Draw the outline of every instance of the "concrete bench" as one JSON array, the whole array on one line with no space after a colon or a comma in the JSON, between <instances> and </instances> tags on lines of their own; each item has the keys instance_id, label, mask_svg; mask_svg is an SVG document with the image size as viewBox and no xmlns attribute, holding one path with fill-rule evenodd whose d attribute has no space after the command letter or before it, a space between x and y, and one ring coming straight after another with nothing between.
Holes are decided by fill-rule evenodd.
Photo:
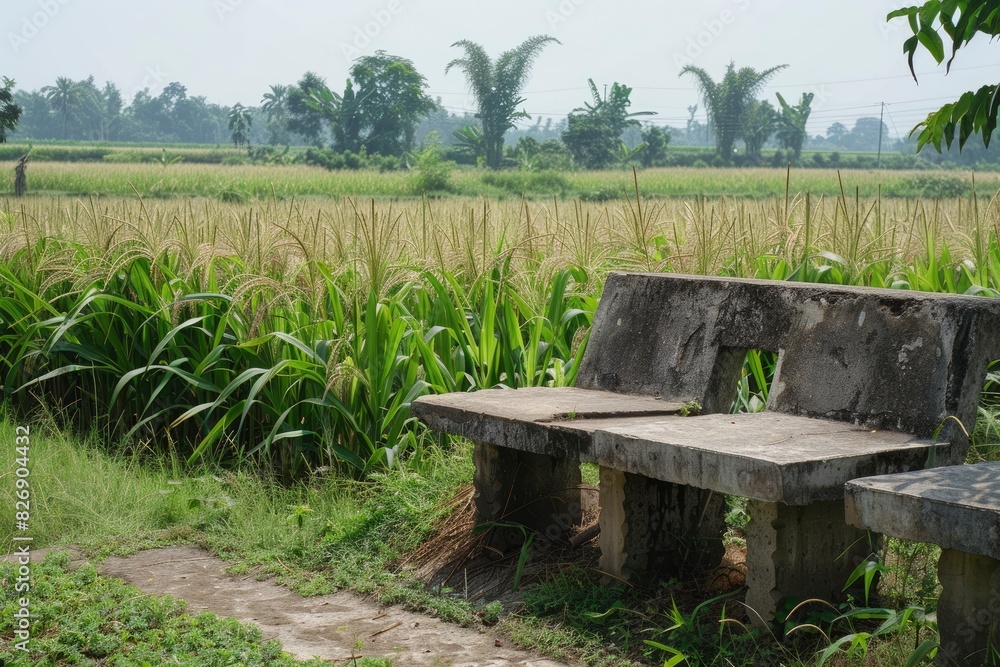
<instances>
[{"instance_id":1,"label":"concrete bench","mask_svg":"<svg viewBox=\"0 0 1000 667\"><path fill-rule=\"evenodd\" d=\"M1000 300L857 288L670 275L611 274L607 281L574 389L491 390L420 398L412 404L413 413L434 429L475 441L477 509L484 520L512 520L556 538L580 521L580 462L600 464L601 568L617 576L675 575L696 565L714 567L721 557L725 493L749 497L751 521L747 529L748 603L763 618L771 618L784 595L836 599L852 569L871 552L866 532L845 523L843 487L850 479L963 462L968 440L949 415L972 427L988 362L999 356ZM778 363L766 413L729 415L748 349L778 352ZM700 416L682 416L691 400L702 405Z\"/></svg>"},{"instance_id":2,"label":"concrete bench","mask_svg":"<svg viewBox=\"0 0 1000 667\"><path fill-rule=\"evenodd\" d=\"M854 480L846 486L847 519L851 524L908 540L939 544L942 550L937 572L942 589L937 611L942 657L941 663L967 665L996 665L999 661L991 659L990 650L1000 650L1000 463L983 463L974 465L962 465Z\"/></svg>"}]
</instances>

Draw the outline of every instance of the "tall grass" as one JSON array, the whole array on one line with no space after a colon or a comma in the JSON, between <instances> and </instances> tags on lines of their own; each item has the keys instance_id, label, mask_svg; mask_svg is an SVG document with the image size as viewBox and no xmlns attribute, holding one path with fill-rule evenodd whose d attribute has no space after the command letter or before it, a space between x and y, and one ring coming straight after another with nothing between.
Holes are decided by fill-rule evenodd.
<instances>
[{"instance_id":1,"label":"tall grass","mask_svg":"<svg viewBox=\"0 0 1000 667\"><path fill-rule=\"evenodd\" d=\"M382 203L350 200L298 203L267 199L240 206L205 200L147 202L141 199L30 199L2 202L0 229L0 374L6 400L23 411L47 405L78 429L98 429L108 441L150 446L187 462L257 460L289 479L307 470L330 465L357 476L427 454L428 441L409 416L409 403L420 394L505 386L572 385L605 276L611 270L671 271L991 294L1000 286L997 202L953 200L924 203L847 196L744 200L650 201L634 196L616 204L473 200Z\"/></svg>"},{"instance_id":2,"label":"tall grass","mask_svg":"<svg viewBox=\"0 0 1000 667\"><path fill-rule=\"evenodd\" d=\"M540 315L510 280L510 259L489 255L470 281L446 270L432 273L413 264L400 268L391 252L400 239L387 213L359 206L353 209L352 229L330 230L345 262L312 259L319 228L303 219L275 218L275 209L250 209L209 231L216 243L206 244L201 220L190 218L200 229L184 228L139 202L116 212L98 213L94 202L79 208L74 223L90 240L64 240L38 232L26 210L7 223L0 274L0 355L4 390L15 405L29 410L39 400L83 429L99 428L109 441L130 440L166 450L189 461L242 459L258 455L289 479L307 467L340 466L360 475L408 456L422 456L422 442L409 417L408 404L423 392L573 382L578 351L577 331L588 325L587 304L566 290L569 272L556 270L540 291L551 295Z\"/></svg>"}]
</instances>

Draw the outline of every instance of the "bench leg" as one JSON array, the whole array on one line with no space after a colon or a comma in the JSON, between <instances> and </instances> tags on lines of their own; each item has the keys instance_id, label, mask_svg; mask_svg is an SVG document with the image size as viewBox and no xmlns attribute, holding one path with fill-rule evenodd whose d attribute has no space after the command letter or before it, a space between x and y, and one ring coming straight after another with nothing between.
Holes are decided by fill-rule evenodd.
<instances>
[{"instance_id":1,"label":"bench leg","mask_svg":"<svg viewBox=\"0 0 1000 667\"><path fill-rule=\"evenodd\" d=\"M724 518L725 504L723 495L688 486L663 482L642 476L602 467L600 473L600 527L601 569L611 575L627 577L636 574L659 574L670 576L699 567L713 568L719 563L724 552L722 536L725 529Z\"/></svg>"},{"instance_id":2,"label":"bench leg","mask_svg":"<svg viewBox=\"0 0 1000 667\"><path fill-rule=\"evenodd\" d=\"M938 625L943 656L938 664L970 666L994 666L1000 663L991 656L992 646L1000 647L1000 562L992 558L943 548L938 567L938 574L942 589L938 604Z\"/></svg>"},{"instance_id":3,"label":"bench leg","mask_svg":"<svg viewBox=\"0 0 1000 667\"><path fill-rule=\"evenodd\" d=\"M475 468L474 483L476 491L475 503L481 521L517 523L552 540L565 539L571 527L581 523L581 473L579 463L544 455L523 452L486 443L475 443L474 458ZM519 531L514 531L510 536L517 540Z\"/></svg>"},{"instance_id":4,"label":"bench leg","mask_svg":"<svg viewBox=\"0 0 1000 667\"><path fill-rule=\"evenodd\" d=\"M747 592L746 603L750 609L751 620L760 627L773 619L780 603L786 596L794 596L798 601L813 598L834 602L843 597L843 589L851 574L875 549L867 532L846 524L843 500L817 502L806 506L795 506L751 500L748 506L750 520L745 533L747 548Z\"/></svg>"}]
</instances>

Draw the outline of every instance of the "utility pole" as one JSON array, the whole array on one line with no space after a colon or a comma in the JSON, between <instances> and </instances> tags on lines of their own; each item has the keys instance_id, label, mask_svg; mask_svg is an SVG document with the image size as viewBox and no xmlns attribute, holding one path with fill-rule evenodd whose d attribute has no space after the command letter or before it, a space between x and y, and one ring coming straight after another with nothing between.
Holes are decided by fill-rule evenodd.
<instances>
[{"instance_id":1,"label":"utility pole","mask_svg":"<svg viewBox=\"0 0 1000 667\"><path fill-rule=\"evenodd\" d=\"M883 101L881 104L880 122L879 131L878 155L877 160L877 169L880 169L881 158L882 142L883 129L884 125L883 123L885 107L885 103Z\"/></svg>"}]
</instances>

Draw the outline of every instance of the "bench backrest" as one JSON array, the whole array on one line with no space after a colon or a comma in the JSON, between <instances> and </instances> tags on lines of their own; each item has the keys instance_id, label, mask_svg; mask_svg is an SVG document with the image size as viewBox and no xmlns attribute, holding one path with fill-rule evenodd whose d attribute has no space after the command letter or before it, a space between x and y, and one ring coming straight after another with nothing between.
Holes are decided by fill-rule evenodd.
<instances>
[{"instance_id":1,"label":"bench backrest","mask_svg":"<svg viewBox=\"0 0 1000 667\"><path fill-rule=\"evenodd\" d=\"M653 274L614 274L609 275L577 380L578 387L683 400L698 398L707 412L727 412L733 402L747 350L758 349L780 354L767 409L931 436L950 415L959 419L971 432L988 364L1000 356L1000 299L811 284ZM941 437L964 442L961 430L946 426Z\"/></svg>"}]
</instances>

